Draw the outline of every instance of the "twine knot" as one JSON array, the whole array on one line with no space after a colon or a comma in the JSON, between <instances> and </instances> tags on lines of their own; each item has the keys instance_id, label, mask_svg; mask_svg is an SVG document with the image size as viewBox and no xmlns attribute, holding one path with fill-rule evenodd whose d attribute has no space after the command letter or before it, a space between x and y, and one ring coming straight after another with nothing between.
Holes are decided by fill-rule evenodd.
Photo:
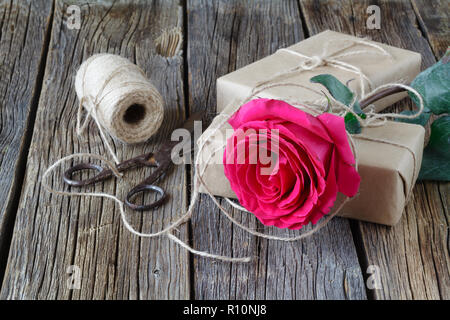
<instances>
[{"instance_id":1,"label":"twine knot","mask_svg":"<svg viewBox=\"0 0 450 320\"><path fill-rule=\"evenodd\" d=\"M326 58L325 60L324 57L320 56L313 56L311 57L307 57L300 65L302 69L307 70L312 70L320 66L323 66L327 64Z\"/></svg>"},{"instance_id":2,"label":"twine knot","mask_svg":"<svg viewBox=\"0 0 450 320\"><path fill-rule=\"evenodd\" d=\"M300 57L303 60L297 65L290 69L282 71L274 75L271 79L267 79L259 83L253 88L253 92L259 87L261 87L269 83L272 83L275 78L288 76L303 71L315 70L318 67L327 65L337 69L339 69L356 74L359 79L361 94L361 98L365 96L365 82L367 83L370 90L372 89L372 82L363 72L360 68L341 60L342 58L364 54L374 54L388 57L392 59L392 55L379 45L371 43L363 39L359 40L350 40L349 44L340 46L338 50L331 53L329 49L331 43L336 42L332 40L326 43L325 44L321 55L317 55L309 56L289 48L282 48L277 50L277 52L283 52ZM346 51L356 45L362 45L374 50L356 50ZM343 41L340 39L339 43Z\"/></svg>"}]
</instances>

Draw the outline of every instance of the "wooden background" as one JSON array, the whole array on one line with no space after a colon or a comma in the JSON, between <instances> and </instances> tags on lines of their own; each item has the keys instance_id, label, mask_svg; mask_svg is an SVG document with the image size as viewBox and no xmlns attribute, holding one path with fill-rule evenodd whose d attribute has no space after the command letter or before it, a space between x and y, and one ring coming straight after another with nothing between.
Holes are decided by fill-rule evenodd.
<instances>
[{"instance_id":1,"label":"wooden background","mask_svg":"<svg viewBox=\"0 0 450 320\"><path fill-rule=\"evenodd\" d=\"M346 1L240 1L181 0L177 1L32 1L0 0L0 267L1 299L385 299L450 299L449 219L449 183L419 182L399 224L392 228L358 221L336 218L311 239L292 243L282 243L256 238L232 226L207 197L202 196L196 207L193 219L179 228L177 235L197 249L232 256L257 255L258 259L250 264L231 264L193 256L165 238L143 239L133 236L123 227L118 210L111 200L54 196L44 190L39 182L45 169L60 157L77 152L105 153L106 149L92 122L86 135L79 137L73 132L78 104L74 89L74 76L81 62L94 53L107 52L123 55L142 67L162 94L167 104L166 120L158 135L145 144L135 146L113 145L120 158L124 159L156 149L177 123L194 111L204 111L210 121L215 113L215 82L216 78L326 29L364 36L392 45L420 52L424 58L422 68L432 65L446 51L450 38L447 0ZM188 203L192 173L190 166L177 166L160 185L171 192L171 201L162 209L142 214L128 214L133 225L144 232L159 230L185 211ZM166 58L156 44L161 32L179 26L184 34L183 52ZM88 189L116 194L121 197L148 172L143 168L128 174L123 182L109 181ZM373 3L381 7L381 30L366 29L367 7ZM81 8L81 29L69 29L67 7L75 3ZM365 285L371 271L371 266L378 266L383 288L372 290ZM70 265L77 265L81 272L81 289L71 289L68 285ZM253 216L236 214L236 218L253 227L258 227L269 233L287 234L287 232L262 227ZM59 171L51 180L53 188L65 188ZM392 109L404 108L410 102L401 102Z\"/></svg>"}]
</instances>

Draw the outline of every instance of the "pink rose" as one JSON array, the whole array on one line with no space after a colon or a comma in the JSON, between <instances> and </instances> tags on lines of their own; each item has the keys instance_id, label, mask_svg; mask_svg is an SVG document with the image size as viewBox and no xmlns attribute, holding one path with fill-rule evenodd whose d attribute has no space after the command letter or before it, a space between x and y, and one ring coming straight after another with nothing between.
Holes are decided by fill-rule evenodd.
<instances>
[{"instance_id":1,"label":"pink rose","mask_svg":"<svg viewBox=\"0 0 450 320\"><path fill-rule=\"evenodd\" d=\"M280 228L299 229L311 222L315 224L319 219L328 214L336 199L338 191L350 197L357 193L361 179L354 167L355 160L348 141L343 118L329 113L325 113L315 117L296 108L283 101L266 99L255 99L242 106L229 120L235 132L228 140L223 159L225 174L229 181L241 204L250 211L265 225L272 225ZM255 148L266 151L268 157L275 154L276 164L268 164L267 160L259 157L260 153L255 157ZM274 171L262 172L269 167Z\"/></svg>"}]
</instances>

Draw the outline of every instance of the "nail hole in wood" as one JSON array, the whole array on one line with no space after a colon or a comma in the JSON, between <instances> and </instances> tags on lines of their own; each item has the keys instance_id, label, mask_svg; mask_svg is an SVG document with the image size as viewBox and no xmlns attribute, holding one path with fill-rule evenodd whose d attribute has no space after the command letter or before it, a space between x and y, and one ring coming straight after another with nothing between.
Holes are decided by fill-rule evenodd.
<instances>
[{"instance_id":1,"label":"nail hole in wood","mask_svg":"<svg viewBox=\"0 0 450 320\"><path fill-rule=\"evenodd\" d=\"M180 52L182 46L183 36L180 27L176 27L168 30L164 30L160 36L155 40L156 46L156 50L158 54L164 57L172 57L176 55Z\"/></svg>"}]
</instances>

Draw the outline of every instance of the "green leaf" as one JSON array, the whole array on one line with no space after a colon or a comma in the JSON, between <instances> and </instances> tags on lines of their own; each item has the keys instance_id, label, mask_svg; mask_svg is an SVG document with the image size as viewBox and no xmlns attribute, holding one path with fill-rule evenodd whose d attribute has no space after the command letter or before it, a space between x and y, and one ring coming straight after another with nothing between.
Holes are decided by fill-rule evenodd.
<instances>
[{"instance_id":1,"label":"green leaf","mask_svg":"<svg viewBox=\"0 0 450 320\"><path fill-rule=\"evenodd\" d=\"M426 112L424 111L420 116L416 118L410 119L399 118L395 119L395 121L408 123L421 125L424 126L425 126L429 119L431 115L430 111ZM416 111L406 110L401 112L400 113L400 114L407 115L412 115L416 113Z\"/></svg>"},{"instance_id":2,"label":"green leaf","mask_svg":"<svg viewBox=\"0 0 450 320\"><path fill-rule=\"evenodd\" d=\"M354 96L350 89L343 84L335 77L329 74L322 74L313 77L309 80L313 83L319 83L326 87L332 96L338 101L348 106L349 106L352 101Z\"/></svg>"},{"instance_id":3,"label":"green leaf","mask_svg":"<svg viewBox=\"0 0 450 320\"><path fill-rule=\"evenodd\" d=\"M359 115L362 119L365 119L366 117L365 113L362 110L358 101L355 101L355 102L353 106L353 111Z\"/></svg>"},{"instance_id":4,"label":"green leaf","mask_svg":"<svg viewBox=\"0 0 450 320\"><path fill-rule=\"evenodd\" d=\"M450 160L443 157L430 150L427 146L424 151L421 169L419 175L418 180L427 180L446 181L450 181Z\"/></svg>"},{"instance_id":5,"label":"green leaf","mask_svg":"<svg viewBox=\"0 0 450 320\"><path fill-rule=\"evenodd\" d=\"M411 86L421 94L423 98L425 107L429 108L434 114L450 113L450 60L450 52L448 49L447 52L441 60L437 63L422 72L412 81ZM409 95L416 105L419 106L418 98L409 91Z\"/></svg>"},{"instance_id":6,"label":"green leaf","mask_svg":"<svg viewBox=\"0 0 450 320\"><path fill-rule=\"evenodd\" d=\"M332 75L328 74L323 74L312 77L310 80L313 83L319 83L326 87L332 96L338 101L348 106L353 102L354 96L353 92L346 86L340 82L337 78ZM351 134L357 134L361 132L361 127L359 122L355 115L349 112L347 112L344 118L346 130ZM366 116L361 109L358 101L355 101L352 107L354 112L358 114L363 120Z\"/></svg>"},{"instance_id":7,"label":"green leaf","mask_svg":"<svg viewBox=\"0 0 450 320\"><path fill-rule=\"evenodd\" d=\"M434 121L431 127L431 133L429 142L427 146L424 150L422 165L419 175L419 180L429 180L450 181L450 116L444 116Z\"/></svg>"},{"instance_id":8,"label":"green leaf","mask_svg":"<svg viewBox=\"0 0 450 320\"><path fill-rule=\"evenodd\" d=\"M354 98L354 95L352 91L335 77L329 74L323 74L312 77L310 80L313 83L319 83L326 87L332 96L338 101L348 106L351 104ZM361 109L358 101L354 101L353 110L358 114L362 115L364 113Z\"/></svg>"},{"instance_id":9,"label":"green leaf","mask_svg":"<svg viewBox=\"0 0 450 320\"><path fill-rule=\"evenodd\" d=\"M359 122L355 115L349 112L347 112L344 118L345 123L345 127L347 131L351 134L357 134L361 133L361 127Z\"/></svg>"},{"instance_id":10,"label":"green leaf","mask_svg":"<svg viewBox=\"0 0 450 320\"><path fill-rule=\"evenodd\" d=\"M431 132L429 141L428 146L435 150L437 153L450 160L450 116L446 115L437 119L432 123L431 128Z\"/></svg>"}]
</instances>

